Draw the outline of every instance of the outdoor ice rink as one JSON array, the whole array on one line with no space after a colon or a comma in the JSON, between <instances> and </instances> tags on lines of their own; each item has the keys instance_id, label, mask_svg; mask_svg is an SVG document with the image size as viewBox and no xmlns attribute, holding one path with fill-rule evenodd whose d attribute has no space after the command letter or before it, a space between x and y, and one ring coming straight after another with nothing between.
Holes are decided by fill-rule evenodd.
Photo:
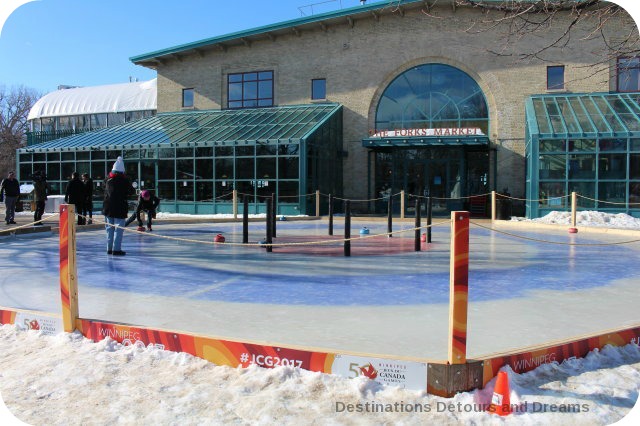
<instances>
[{"instance_id":1,"label":"outdoor ice rink","mask_svg":"<svg viewBox=\"0 0 640 426\"><path fill-rule=\"evenodd\" d=\"M432 244L422 243L422 252L413 252L413 231L395 234L391 241L385 236L352 241L350 257L344 257L341 242L330 245L316 243L327 239L327 220L278 221L276 243L286 241L316 241L312 244L273 249L272 254L257 246L214 245L210 243L219 232L231 243L242 241L242 223L156 223L152 234L125 233L123 245L124 257L107 256L104 228L82 229L77 234L77 256L80 317L170 330L190 332L240 341L313 348L337 352L353 352L437 360L447 359L450 228L448 218L435 218ZM524 224L495 227L529 240L475 226L471 219L470 242L468 341L467 353L470 358L638 324L640 243L612 244L640 238L637 231L625 233L582 232L569 234L566 227L533 229ZM46 233L0 237L0 307L60 313L58 234ZM386 222L375 219L353 220L351 235L359 239L359 230L366 225L371 234L386 233ZM249 223L249 243L256 243L265 237L265 222ZM413 221L394 222L393 232L413 228ZM335 220L333 238L340 238L344 231L342 219Z\"/></svg>"}]
</instances>

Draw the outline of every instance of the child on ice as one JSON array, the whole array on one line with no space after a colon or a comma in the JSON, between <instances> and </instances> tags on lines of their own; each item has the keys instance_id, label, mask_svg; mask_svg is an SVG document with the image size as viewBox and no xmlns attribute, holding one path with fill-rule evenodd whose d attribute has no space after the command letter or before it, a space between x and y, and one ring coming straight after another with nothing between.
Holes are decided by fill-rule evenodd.
<instances>
[{"instance_id":1,"label":"child on ice","mask_svg":"<svg viewBox=\"0 0 640 426\"><path fill-rule=\"evenodd\" d=\"M124 225L127 226L137 218L139 230L144 230L140 213L143 211L146 213L147 221L147 231L152 231L152 220L156 214L156 210L160 202L159 198L152 195L150 191L144 190L140 192L135 212L134 212Z\"/></svg>"}]
</instances>

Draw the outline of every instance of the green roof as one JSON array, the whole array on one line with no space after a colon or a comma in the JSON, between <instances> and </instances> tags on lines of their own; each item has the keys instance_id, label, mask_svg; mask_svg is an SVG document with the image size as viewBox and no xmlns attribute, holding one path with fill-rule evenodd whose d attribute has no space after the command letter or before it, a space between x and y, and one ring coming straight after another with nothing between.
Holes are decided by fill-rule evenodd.
<instances>
[{"instance_id":1,"label":"green roof","mask_svg":"<svg viewBox=\"0 0 640 426\"><path fill-rule=\"evenodd\" d=\"M93 148L112 149L125 148L139 148L147 146L193 146L197 144L214 143L276 143L280 141L299 142L309 137L323 123L335 114L339 113L342 107L338 104L314 104L265 108L230 110L216 110L162 113L152 117L121 125L62 138L21 149L18 152L38 152L52 150L85 150Z\"/></svg>"},{"instance_id":2,"label":"green roof","mask_svg":"<svg viewBox=\"0 0 640 426\"><path fill-rule=\"evenodd\" d=\"M525 109L529 134L542 138L634 137L640 136L640 93L592 93L590 94L569 94L535 95L527 99L525 103Z\"/></svg>"}]
</instances>

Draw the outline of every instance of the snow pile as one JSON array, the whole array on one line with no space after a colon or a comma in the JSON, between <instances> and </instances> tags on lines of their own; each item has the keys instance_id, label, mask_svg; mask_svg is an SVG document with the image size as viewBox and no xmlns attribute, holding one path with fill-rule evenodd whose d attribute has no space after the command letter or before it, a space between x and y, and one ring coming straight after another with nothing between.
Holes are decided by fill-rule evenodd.
<instances>
[{"instance_id":1,"label":"snow pile","mask_svg":"<svg viewBox=\"0 0 640 426\"><path fill-rule=\"evenodd\" d=\"M0 328L0 391L7 407L23 421L33 424L264 424L309 424L312 418L326 424L500 424L501 419L482 410L491 399L495 379L482 390L458 394L454 398L445 399L418 392L380 385L363 377L351 379L287 367L268 369L253 366L246 369L217 366L187 354L133 346L124 347L109 338L95 344L78 333L47 336L37 331L22 331L10 324ZM519 412L506 418L505 424L610 424L626 416L637 401L640 378L640 348L633 343L621 348L609 347L589 354L586 358L542 366L530 373L516 374L507 367L511 389L511 403L517 405Z\"/></svg>"},{"instance_id":2,"label":"snow pile","mask_svg":"<svg viewBox=\"0 0 640 426\"><path fill-rule=\"evenodd\" d=\"M640 229L640 219L623 213L613 214L594 211L579 211L576 215L576 219L577 225L586 226L615 228ZM517 221L526 221L549 224L571 225L571 212L554 211L541 218L532 219L528 219L520 217L513 217L512 220Z\"/></svg>"}]
</instances>

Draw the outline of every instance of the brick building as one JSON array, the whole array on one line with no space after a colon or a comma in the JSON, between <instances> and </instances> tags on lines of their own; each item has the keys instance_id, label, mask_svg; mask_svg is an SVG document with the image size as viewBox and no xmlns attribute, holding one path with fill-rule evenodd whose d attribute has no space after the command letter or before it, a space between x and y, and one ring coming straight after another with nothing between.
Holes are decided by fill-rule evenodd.
<instances>
[{"instance_id":1,"label":"brick building","mask_svg":"<svg viewBox=\"0 0 640 426\"><path fill-rule=\"evenodd\" d=\"M545 60L517 60L519 53L540 50L563 34L572 16L565 11L554 18L544 33L514 40L499 54L509 21L477 31L471 29L486 17L479 7L456 7L456 1L435 2L406 0L371 3L225 35L135 56L131 62L157 70L157 115L134 126L123 125L120 137L113 131L65 138L62 144L35 146L30 149L106 150L109 158L121 150L134 166L127 171L163 198L163 208L181 212L227 212L230 190L234 188L249 198L257 211L262 197L274 192L278 195L280 213L314 213L304 196L316 190L351 199L379 199L389 194L432 195L437 213L469 207L470 197L507 189L516 198L562 197L575 189L595 200L582 206L640 214L640 162L638 92L640 88L637 58L602 59L608 44L637 29L629 15L616 16L617 24L605 27L601 37L587 37L593 26L580 20L564 47L545 50ZM527 202L527 215L538 216L551 209L568 208L564 197L560 201ZM379 200L355 205L354 209L368 213L383 209ZM608 174L613 163L624 169L618 174ZM165 132L150 133L165 125Z\"/></svg>"}]
</instances>

